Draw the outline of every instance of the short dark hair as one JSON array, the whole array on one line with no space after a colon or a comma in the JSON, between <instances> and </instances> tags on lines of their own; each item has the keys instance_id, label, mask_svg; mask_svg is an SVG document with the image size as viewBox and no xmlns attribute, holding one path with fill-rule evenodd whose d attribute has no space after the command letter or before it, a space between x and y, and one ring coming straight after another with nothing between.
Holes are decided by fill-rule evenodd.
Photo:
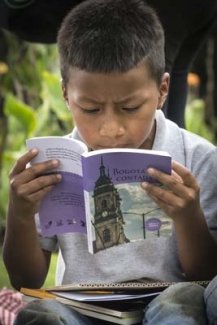
<instances>
[{"instance_id":1,"label":"short dark hair","mask_svg":"<svg viewBox=\"0 0 217 325\"><path fill-rule=\"evenodd\" d=\"M88 72L102 73L121 72L126 72L144 62L149 70L150 76L154 78L159 85L165 68L164 45L164 34L162 26L154 10L146 4L144 0L86 0L79 4L68 13L63 22L59 31L57 41L59 52L62 78L66 83L68 80L68 72L70 67L75 67Z\"/></svg>"}]
</instances>

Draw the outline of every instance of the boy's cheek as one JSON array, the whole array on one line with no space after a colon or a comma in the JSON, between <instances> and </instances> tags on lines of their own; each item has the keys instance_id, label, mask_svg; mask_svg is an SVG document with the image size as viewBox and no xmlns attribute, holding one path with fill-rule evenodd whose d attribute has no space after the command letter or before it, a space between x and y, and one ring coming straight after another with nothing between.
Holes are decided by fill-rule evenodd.
<instances>
[{"instance_id":1,"label":"boy's cheek","mask_svg":"<svg viewBox=\"0 0 217 325\"><path fill-rule=\"evenodd\" d=\"M92 131L87 128L79 128L79 126L77 126L79 133L81 136L83 140L89 148L94 149L94 145L95 143L98 138L95 132Z\"/></svg>"}]
</instances>

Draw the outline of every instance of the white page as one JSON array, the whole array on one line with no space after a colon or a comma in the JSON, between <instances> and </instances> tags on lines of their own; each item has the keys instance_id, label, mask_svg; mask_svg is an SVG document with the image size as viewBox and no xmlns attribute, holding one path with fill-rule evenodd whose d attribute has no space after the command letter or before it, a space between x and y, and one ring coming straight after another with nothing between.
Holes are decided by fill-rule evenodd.
<instances>
[{"instance_id":1,"label":"white page","mask_svg":"<svg viewBox=\"0 0 217 325\"><path fill-rule=\"evenodd\" d=\"M108 301L123 300L136 299L159 295L160 292L141 294L120 294L116 293L106 294L99 294L74 292L68 292L52 291L55 295L69 299L79 301Z\"/></svg>"}]
</instances>

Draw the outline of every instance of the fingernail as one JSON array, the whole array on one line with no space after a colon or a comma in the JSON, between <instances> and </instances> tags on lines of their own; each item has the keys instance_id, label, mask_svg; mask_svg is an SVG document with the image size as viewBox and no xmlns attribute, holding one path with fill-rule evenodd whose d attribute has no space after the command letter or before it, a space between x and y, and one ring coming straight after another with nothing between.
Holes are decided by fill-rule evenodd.
<instances>
[{"instance_id":1,"label":"fingernail","mask_svg":"<svg viewBox=\"0 0 217 325\"><path fill-rule=\"evenodd\" d=\"M146 182L142 182L142 186L145 190L148 186L148 183Z\"/></svg>"},{"instance_id":2,"label":"fingernail","mask_svg":"<svg viewBox=\"0 0 217 325\"><path fill-rule=\"evenodd\" d=\"M59 182L60 181L62 180L62 175L61 174L57 174L57 178Z\"/></svg>"},{"instance_id":3,"label":"fingernail","mask_svg":"<svg viewBox=\"0 0 217 325\"><path fill-rule=\"evenodd\" d=\"M36 148L32 148L34 149L31 149L31 153L34 154L38 153L40 151Z\"/></svg>"},{"instance_id":4,"label":"fingernail","mask_svg":"<svg viewBox=\"0 0 217 325\"><path fill-rule=\"evenodd\" d=\"M151 176L152 175L153 175L155 170L152 168L148 168L147 170L147 174Z\"/></svg>"},{"instance_id":5,"label":"fingernail","mask_svg":"<svg viewBox=\"0 0 217 325\"><path fill-rule=\"evenodd\" d=\"M52 161L52 165L57 166L58 166L59 162L59 161L55 159L53 160Z\"/></svg>"}]
</instances>

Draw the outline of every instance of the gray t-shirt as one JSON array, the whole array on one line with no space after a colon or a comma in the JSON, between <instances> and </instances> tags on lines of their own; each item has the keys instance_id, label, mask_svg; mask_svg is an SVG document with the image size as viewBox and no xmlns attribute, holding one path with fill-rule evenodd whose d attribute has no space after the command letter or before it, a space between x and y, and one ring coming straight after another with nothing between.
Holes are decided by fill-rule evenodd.
<instances>
[{"instance_id":1,"label":"gray t-shirt","mask_svg":"<svg viewBox=\"0 0 217 325\"><path fill-rule=\"evenodd\" d=\"M88 252L87 242L87 238L85 234L75 233L62 234L48 238L41 237L38 219L36 220L41 247L46 250L53 251L59 249L60 253L57 269L56 284L102 282L119 282L136 280L141 281L185 281L185 276L181 268L178 257L177 245L174 231L170 237L160 237L133 242L117 246L101 251L94 255ZM173 159L187 167L195 176L201 188L201 205L203 209L208 226L214 237L217 239L217 153L216 147L204 139L183 129L181 129L174 123L166 119L161 111L156 111L156 133L153 148L155 150L163 150L169 152ZM75 138L82 140L76 128L69 136Z\"/></svg>"}]
</instances>

